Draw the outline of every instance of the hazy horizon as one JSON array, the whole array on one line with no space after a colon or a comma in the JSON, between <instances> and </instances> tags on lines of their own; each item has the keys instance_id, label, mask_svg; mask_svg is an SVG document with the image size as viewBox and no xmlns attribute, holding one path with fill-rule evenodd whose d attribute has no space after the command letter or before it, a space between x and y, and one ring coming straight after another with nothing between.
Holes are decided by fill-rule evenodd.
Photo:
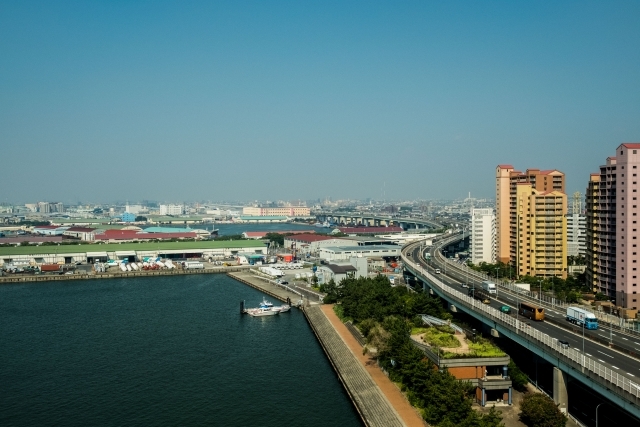
<instances>
[{"instance_id":1,"label":"hazy horizon","mask_svg":"<svg viewBox=\"0 0 640 427\"><path fill-rule=\"evenodd\" d=\"M245 2L241 3L181 2L0 2L0 139L3 156L1 201L55 201L146 200L167 201L209 200L376 199L447 199L495 197L495 166L506 163L518 168L560 169L567 175L566 193L584 192L589 178L621 142L640 142L640 3L631 1L597 2L348 2Z\"/></svg>"}]
</instances>

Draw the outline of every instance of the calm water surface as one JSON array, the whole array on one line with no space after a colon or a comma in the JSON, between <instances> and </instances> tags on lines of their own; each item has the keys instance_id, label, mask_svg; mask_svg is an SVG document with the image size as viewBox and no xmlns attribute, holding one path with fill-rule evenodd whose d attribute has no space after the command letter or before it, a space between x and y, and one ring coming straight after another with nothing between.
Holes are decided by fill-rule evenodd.
<instances>
[{"instance_id":1,"label":"calm water surface","mask_svg":"<svg viewBox=\"0 0 640 427\"><path fill-rule=\"evenodd\" d=\"M302 425L307 426L362 426L361 422L303 316L298 310L267 318L253 318L239 315L239 301L245 299L249 306L258 304L263 294L223 275L196 275L177 277L121 279L0 286L0 426L7 426L176 426L244 426L252 424L263 426Z\"/></svg>"}]
</instances>

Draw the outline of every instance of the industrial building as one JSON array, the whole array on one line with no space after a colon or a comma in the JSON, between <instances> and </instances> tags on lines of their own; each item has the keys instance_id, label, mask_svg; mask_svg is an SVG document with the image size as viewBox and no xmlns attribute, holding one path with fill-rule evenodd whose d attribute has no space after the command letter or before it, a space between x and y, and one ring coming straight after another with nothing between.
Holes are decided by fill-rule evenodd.
<instances>
[{"instance_id":1,"label":"industrial building","mask_svg":"<svg viewBox=\"0 0 640 427\"><path fill-rule=\"evenodd\" d=\"M102 230L94 233L94 241L133 241L156 240L185 239L195 239L199 236L193 230L189 232L183 232L179 231L173 232L150 232L135 230L129 230L110 229L106 230Z\"/></svg>"},{"instance_id":2,"label":"industrial building","mask_svg":"<svg viewBox=\"0 0 640 427\"><path fill-rule=\"evenodd\" d=\"M275 216L298 217L310 217L310 208L306 207L277 207L273 208L251 207L243 207L243 216Z\"/></svg>"},{"instance_id":3,"label":"industrial building","mask_svg":"<svg viewBox=\"0 0 640 427\"><path fill-rule=\"evenodd\" d=\"M275 233L283 235L294 234L315 234L315 230L296 230L294 231L247 231L242 233L242 237L250 239L260 239L265 238L268 233Z\"/></svg>"},{"instance_id":4,"label":"industrial building","mask_svg":"<svg viewBox=\"0 0 640 427\"><path fill-rule=\"evenodd\" d=\"M62 234L70 237L85 241L93 241L95 237L95 230L97 229L85 227L73 227L69 227L64 230Z\"/></svg>"},{"instance_id":5,"label":"industrial building","mask_svg":"<svg viewBox=\"0 0 640 427\"><path fill-rule=\"evenodd\" d=\"M234 241L149 242L131 243L113 243L74 245L0 247L0 265L13 264L27 265L91 263L98 261L117 260L142 261L144 257L156 257L176 259L197 259L210 260L221 257L236 257L238 253L266 254L266 244L261 241L252 241L240 240Z\"/></svg>"},{"instance_id":6,"label":"industrial building","mask_svg":"<svg viewBox=\"0 0 640 427\"><path fill-rule=\"evenodd\" d=\"M470 257L473 264L479 264L483 262L488 263L495 263L495 214L493 209L489 208L478 209L474 207L471 211L470 244Z\"/></svg>"},{"instance_id":7,"label":"industrial building","mask_svg":"<svg viewBox=\"0 0 640 427\"><path fill-rule=\"evenodd\" d=\"M243 216L234 217L233 220L234 222L243 223L281 223L285 222L289 220L289 218L285 216L253 216L241 215Z\"/></svg>"},{"instance_id":8,"label":"industrial building","mask_svg":"<svg viewBox=\"0 0 640 427\"><path fill-rule=\"evenodd\" d=\"M328 247L344 245L344 246L353 245L352 241L341 238L336 238L328 236L313 234L299 234L295 235L284 237L284 248L293 251L295 250L298 254L316 254L323 247Z\"/></svg>"},{"instance_id":9,"label":"industrial building","mask_svg":"<svg viewBox=\"0 0 640 427\"><path fill-rule=\"evenodd\" d=\"M640 239L637 225L638 217L638 175L640 167L640 143L625 143L616 148L616 156L607 158L605 164L600 167L600 172L591 174L587 189L586 202L586 255L587 267L586 272L587 282L594 290L615 299L617 306L634 309L639 308L638 297L638 274L636 265L640 262L636 241Z\"/></svg>"},{"instance_id":10,"label":"industrial building","mask_svg":"<svg viewBox=\"0 0 640 427\"><path fill-rule=\"evenodd\" d=\"M122 222L135 222L136 216L135 214L129 212L125 212L120 215L120 220L121 218Z\"/></svg>"},{"instance_id":11,"label":"industrial building","mask_svg":"<svg viewBox=\"0 0 640 427\"><path fill-rule=\"evenodd\" d=\"M516 170L510 165L499 165L496 170L496 239L495 260L505 263L509 263L514 266L519 276L566 277L567 273L566 215L567 211L567 198L565 192L565 175L557 170L527 169L525 173Z\"/></svg>"},{"instance_id":12,"label":"industrial building","mask_svg":"<svg viewBox=\"0 0 640 427\"><path fill-rule=\"evenodd\" d=\"M362 257L366 258L373 257L393 257L395 258L400 256L401 251L401 247L396 245L385 245L383 246L353 246L323 247L319 249L319 257L324 260L331 261L347 260L353 257Z\"/></svg>"}]
</instances>

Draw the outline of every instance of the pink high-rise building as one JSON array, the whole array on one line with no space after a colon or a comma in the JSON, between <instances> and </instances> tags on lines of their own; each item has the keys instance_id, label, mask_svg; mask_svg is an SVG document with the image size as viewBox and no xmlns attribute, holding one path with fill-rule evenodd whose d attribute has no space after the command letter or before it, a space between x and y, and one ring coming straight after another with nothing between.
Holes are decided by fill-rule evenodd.
<instances>
[{"instance_id":1,"label":"pink high-rise building","mask_svg":"<svg viewBox=\"0 0 640 427\"><path fill-rule=\"evenodd\" d=\"M640 307L638 291L640 287L640 221L638 214L640 186L640 143L624 143L616 149L616 156L607 158L606 164L601 166L599 174L591 174L587 190L587 204L586 208L587 222L587 282L595 291L603 293L615 300L617 306L634 309Z\"/></svg>"}]
</instances>

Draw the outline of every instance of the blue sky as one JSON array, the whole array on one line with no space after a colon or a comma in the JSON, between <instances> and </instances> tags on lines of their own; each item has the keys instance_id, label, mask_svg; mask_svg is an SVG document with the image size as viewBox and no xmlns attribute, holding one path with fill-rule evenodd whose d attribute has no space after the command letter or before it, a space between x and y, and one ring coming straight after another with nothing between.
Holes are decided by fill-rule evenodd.
<instances>
[{"instance_id":1,"label":"blue sky","mask_svg":"<svg viewBox=\"0 0 640 427\"><path fill-rule=\"evenodd\" d=\"M0 1L0 93L1 201L62 200L66 202L152 199L160 201L343 198L381 198L384 185L387 199L464 197L469 191L479 197L494 197L494 166L507 162L522 170L531 167L560 169L567 174L567 192L584 191L588 177L623 142L640 142L640 2L474 2L158 2L48 2Z\"/></svg>"}]
</instances>

